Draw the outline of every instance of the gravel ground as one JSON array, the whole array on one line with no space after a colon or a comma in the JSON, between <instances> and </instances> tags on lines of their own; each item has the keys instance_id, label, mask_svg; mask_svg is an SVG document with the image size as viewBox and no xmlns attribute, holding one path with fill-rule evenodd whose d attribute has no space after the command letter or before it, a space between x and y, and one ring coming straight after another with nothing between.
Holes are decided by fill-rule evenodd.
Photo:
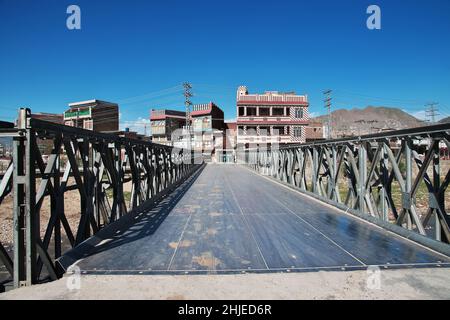
<instances>
[{"instance_id":1,"label":"gravel ground","mask_svg":"<svg viewBox=\"0 0 450 320\"><path fill-rule=\"evenodd\" d=\"M0 241L4 246L11 247L13 236L13 199L12 194L9 194L3 201L0 206ZM76 234L77 229L80 217L80 196L77 190L67 191L64 195L65 214L73 233ZM50 197L46 197L43 202L41 207L40 224L40 229L41 237L44 237L50 216ZM129 182L124 185L124 191L127 192L131 191L131 182ZM70 185L74 183L72 177L67 184ZM40 181L37 180L36 184L38 189ZM63 242L65 237L64 231L62 231L63 235Z\"/></svg>"},{"instance_id":2,"label":"gravel ground","mask_svg":"<svg viewBox=\"0 0 450 320\"><path fill-rule=\"evenodd\" d=\"M0 295L0 300L17 299L160 299L164 300L171 299L179 300L190 299L196 300L201 299L235 299L239 300L244 299L254 300L265 299L285 300L294 299L325 299L329 300L344 299L377 299L394 300L405 299L409 300L420 299L450 299L450 269L406 269L404 270L386 270L381 272L379 282L370 281L370 276L367 271L260 274L220 275L183 275L179 276L171 275L146 276L142 275L116 276L109 276L85 275L80 277L80 289L70 291L67 287L67 283L73 283L71 278L67 276L57 281L51 283L9 291ZM368 284L374 284L379 283L379 288L376 284L372 289L368 289Z\"/></svg>"}]
</instances>

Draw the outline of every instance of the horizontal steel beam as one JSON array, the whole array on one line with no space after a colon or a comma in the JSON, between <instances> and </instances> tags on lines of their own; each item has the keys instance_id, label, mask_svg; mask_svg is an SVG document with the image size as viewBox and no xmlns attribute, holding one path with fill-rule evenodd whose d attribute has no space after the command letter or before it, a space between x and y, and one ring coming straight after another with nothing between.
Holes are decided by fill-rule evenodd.
<instances>
[{"instance_id":1,"label":"horizontal steel beam","mask_svg":"<svg viewBox=\"0 0 450 320\"><path fill-rule=\"evenodd\" d=\"M28 122L28 126L39 132L38 133L42 135L51 137L53 133L58 133L76 136L90 139L93 141L107 141L111 143L120 143L126 145L139 145L151 147L156 147L168 150L170 150L174 147L154 143L152 142L129 138L121 137L117 135L113 134L98 132L81 128L74 127L53 123L48 122L40 119L30 118Z\"/></svg>"}]
</instances>

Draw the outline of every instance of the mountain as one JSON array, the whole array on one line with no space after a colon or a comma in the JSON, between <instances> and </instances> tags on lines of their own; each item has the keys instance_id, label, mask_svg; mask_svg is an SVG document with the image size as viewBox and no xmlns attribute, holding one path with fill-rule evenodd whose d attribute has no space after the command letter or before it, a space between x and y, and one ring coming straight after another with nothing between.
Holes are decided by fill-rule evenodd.
<instances>
[{"instance_id":1,"label":"mountain","mask_svg":"<svg viewBox=\"0 0 450 320\"><path fill-rule=\"evenodd\" d=\"M450 123L450 117L447 117L439 121L439 123Z\"/></svg>"},{"instance_id":2,"label":"mountain","mask_svg":"<svg viewBox=\"0 0 450 320\"><path fill-rule=\"evenodd\" d=\"M332 112L332 123L333 137L341 137L346 136L361 135L385 131L396 130L422 126L426 124L424 122L405 112L398 108L385 107L379 106L369 106L363 109L350 109L352 110L340 109ZM328 115L324 115L310 119L313 121L324 123L328 122Z\"/></svg>"}]
</instances>

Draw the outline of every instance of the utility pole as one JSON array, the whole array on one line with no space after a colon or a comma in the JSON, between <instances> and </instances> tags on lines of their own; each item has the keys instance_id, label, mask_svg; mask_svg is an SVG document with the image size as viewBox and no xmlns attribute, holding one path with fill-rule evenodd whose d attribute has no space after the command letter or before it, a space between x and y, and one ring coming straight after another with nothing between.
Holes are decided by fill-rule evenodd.
<instances>
[{"instance_id":1,"label":"utility pole","mask_svg":"<svg viewBox=\"0 0 450 320\"><path fill-rule=\"evenodd\" d=\"M430 116L430 121L432 124L436 123L436 116L439 115L437 105L440 104L436 102L432 102L425 105L425 107L429 107L426 110L426 114L429 118Z\"/></svg>"},{"instance_id":2,"label":"utility pole","mask_svg":"<svg viewBox=\"0 0 450 320\"><path fill-rule=\"evenodd\" d=\"M326 110L327 108L328 116L328 139L331 139L332 137L332 123L331 107L332 103L331 102L332 98L331 96L332 90L328 90L330 89L327 90L322 93L325 95L325 101L324 99L325 105Z\"/></svg>"},{"instance_id":3,"label":"utility pole","mask_svg":"<svg viewBox=\"0 0 450 320\"><path fill-rule=\"evenodd\" d=\"M80 108L77 109L76 125L77 129L79 126L79 118Z\"/></svg>"},{"instance_id":4,"label":"utility pole","mask_svg":"<svg viewBox=\"0 0 450 320\"><path fill-rule=\"evenodd\" d=\"M186 116L186 127L187 129L190 128L190 106L192 105L192 101L191 103L190 99L193 95L191 91L192 87L192 86L190 83L186 82L184 84L183 82L184 92L183 94L185 98Z\"/></svg>"},{"instance_id":5,"label":"utility pole","mask_svg":"<svg viewBox=\"0 0 450 320\"><path fill-rule=\"evenodd\" d=\"M186 116L186 124L185 124L188 137L187 144L190 149L191 145L191 135L190 114L190 107L192 103L190 99L193 95L191 90L193 86L188 82L184 82L186 83L183 83L184 92L183 94L185 98Z\"/></svg>"}]
</instances>

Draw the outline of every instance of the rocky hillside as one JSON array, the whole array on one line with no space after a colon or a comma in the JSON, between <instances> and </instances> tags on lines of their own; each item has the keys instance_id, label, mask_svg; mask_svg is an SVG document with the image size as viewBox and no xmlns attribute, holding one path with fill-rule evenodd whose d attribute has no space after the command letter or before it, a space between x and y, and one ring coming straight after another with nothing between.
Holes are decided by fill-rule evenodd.
<instances>
[{"instance_id":1,"label":"rocky hillside","mask_svg":"<svg viewBox=\"0 0 450 320\"><path fill-rule=\"evenodd\" d=\"M439 121L439 123L450 123L450 117L447 117Z\"/></svg>"},{"instance_id":2,"label":"rocky hillside","mask_svg":"<svg viewBox=\"0 0 450 320\"><path fill-rule=\"evenodd\" d=\"M424 125L424 122L397 108L368 106L366 109L353 109L349 110L341 109L332 112L333 136L338 137L346 136L361 135L386 131L416 127ZM324 115L311 119L314 121L325 123L328 121L328 116Z\"/></svg>"}]
</instances>

